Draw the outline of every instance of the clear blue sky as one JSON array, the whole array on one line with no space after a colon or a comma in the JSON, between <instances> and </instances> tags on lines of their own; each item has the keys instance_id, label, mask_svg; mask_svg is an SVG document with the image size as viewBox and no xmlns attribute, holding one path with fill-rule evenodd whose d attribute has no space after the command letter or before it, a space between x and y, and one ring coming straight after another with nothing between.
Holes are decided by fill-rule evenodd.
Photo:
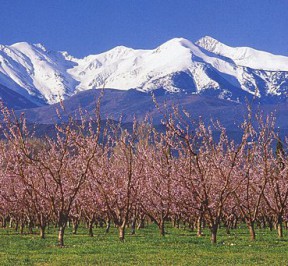
<instances>
[{"instance_id":1,"label":"clear blue sky","mask_svg":"<svg viewBox=\"0 0 288 266\"><path fill-rule=\"evenodd\" d=\"M53 50L65 50L75 56L83 56L94 53L99 53L119 45L123 45L134 48L151 49L174 37L183 37L195 42L201 37L207 35L211 36L231 46L248 46L278 54L288 55L288 0L0 0L1 11L0 20L0 44L11 44L16 42L25 41L32 43L42 43L47 47Z\"/></svg>"}]
</instances>

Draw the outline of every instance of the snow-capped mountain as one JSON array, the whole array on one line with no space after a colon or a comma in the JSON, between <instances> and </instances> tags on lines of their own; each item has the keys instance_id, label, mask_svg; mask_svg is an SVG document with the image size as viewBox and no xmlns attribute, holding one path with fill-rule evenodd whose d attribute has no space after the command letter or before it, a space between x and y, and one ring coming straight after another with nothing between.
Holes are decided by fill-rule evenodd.
<instances>
[{"instance_id":1,"label":"snow-capped mountain","mask_svg":"<svg viewBox=\"0 0 288 266\"><path fill-rule=\"evenodd\" d=\"M72 61L66 60L62 53L49 51L41 44L35 44L33 45L23 42L8 46L0 45L0 83L10 89L18 93L39 105L47 103L53 103L59 101L60 97L70 96L74 91L77 82L67 73L67 69L71 68L75 65Z\"/></svg>"},{"instance_id":2,"label":"snow-capped mountain","mask_svg":"<svg viewBox=\"0 0 288 266\"><path fill-rule=\"evenodd\" d=\"M51 51L40 44L17 43L10 46L0 45L0 85L11 90L35 105L52 104L57 102L61 99L66 99L80 91L102 87L123 90L136 89L143 92L159 89L172 93L180 92L186 94L214 95L221 99L226 99L232 101L242 101L247 97L255 96L263 101L278 100L286 99L288 90L288 57L275 55L246 47L232 48L210 37L205 37L194 43L182 38L176 38L169 41L152 50L136 50L121 46L97 55L90 55L81 59L73 57L66 52L59 52Z\"/></svg>"},{"instance_id":3,"label":"snow-capped mountain","mask_svg":"<svg viewBox=\"0 0 288 266\"><path fill-rule=\"evenodd\" d=\"M283 56L279 55L274 55L270 53L256 50L252 48L246 47L239 47L233 48L226 45L206 35L195 43L208 51L209 51L215 54L223 56L231 59L239 66L243 66L248 67L253 69L275 71L288 71L288 57Z\"/></svg>"}]
</instances>

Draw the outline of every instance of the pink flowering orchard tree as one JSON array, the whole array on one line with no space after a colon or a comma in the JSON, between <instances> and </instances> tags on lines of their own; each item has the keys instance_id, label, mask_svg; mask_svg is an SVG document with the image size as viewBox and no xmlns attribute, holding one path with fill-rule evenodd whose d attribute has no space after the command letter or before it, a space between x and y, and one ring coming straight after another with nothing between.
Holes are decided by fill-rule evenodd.
<instances>
[{"instance_id":1,"label":"pink flowering orchard tree","mask_svg":"<svg viewBox=\"0 0 288 266\"><path fill-rule=\"evenodd\" d=\"M10 175L6 175L4 174L1 178L0 183L1 181L1 190L0 194L2 206L3 213L2 214L6 220L9 216L10 222L13 218L17 225L17 231L18 229L18 225L20 225L20 231L23 235L24 226L27 221L27 215L29 214L31 215L35 213L30 212L30 205L26 198L25 188L23 186L18 180L16 176ZM3 228L7 226L5 219L3 225Z\"/></svg>"},{"instance_id":2,"label":"pink flowering orchard tree","mask_svg":"<svg viewBox=\"0 0 288 266\"><path fill-rule=\"evenodd\" d=\"M118 228L120 241L123 241L125 237L125 229L131 217L133 207L136 203L137 195L139 191L139 178L143 170L143 166L141 162L139 164L137 149L136 150L137 132L137 125L135 121L131 134L126 129L122 129L120 125L111 125L104 149L104 151L98 161L90 165L90 171L91 177L90 182L94 183L93 185L96 191L95 195L99 195L104 205L107 212L107 216L112 219L114 223Z\"/></svg>"},{"instance_id":3,"label":"pink flowering orchard tree","mask_svg":"<svg viewBox=\"0 0 288 266\"><path fill-rule=\"evenodd\" d=\"M286 156L284 152L283 146L278 136L275 136L277 140L276 155L272 146L270 149L270 153L266 155L269 156L266 160L267 174L267 183L265 191L263 197L268 208L265 213L267 213L270 211L275 218L275 221L277 225L277 229L278 235L281 239L283 236L283 220L285 212L287 207L288 201L288 170L287 165L288 161Z\"/></svg>"},{"instance_id":4,"label":"pink flowering orchard tree","mask_svg":"<svg viewBox=\"0 0 288 266\"><path fill-rule=\"evenodd\" d=\"M3 225L9 220L21 225L22 230L26 224L30 230L37 224L40 229L41 238L45 238L45 229L48 223L52 221L59 227L58 240L60 246L64 246L64 234L68 221L73 221L75 232L81 220L88 223L89 235L93 237L93 227L97 222L106 220L108 232L111 220L118 229L119 238L122 242L125 237L125 230L130 223L134 234L137 219L141 226L147 217L157 225L161 235L165 236L165 222L173 220L177 226L180 220L197 226L197 235L202 235L201 229L204 223L209 227L211 234L211 242L216 244L218 229L222 222L228 228L236 225L237 221L245 221L250 233L251 239L255 240L255 223L259 222L272 224L274 220L277 224L279 237L283 236L283 220L287 219L288 191L288 160L283 146L288 144L287 140L282 144L274 132L275 120L272 115L265 118L257 113L253 119L251 109L247 118L242 125L242 138L238 143L228 138L225 128L216 122L210 128L202 122L195 124L184 110L181 114L174 107L174 114L165 115L163 123L166 132L158 132L147 120L140 124L135 120L131 129L127 130L118 123L108 120L104 126L100 123L99 108L94 119L80 111L80 119L70 119L55 126L56 138L45 137L39 140L27 129L25 117L16 117L14 113L2 106L2 115L4 120L0 128L6 140L0 143L0 213L3 217ZM278 143L275 153L276 139Z\"/></svg>"},{"instance_id":5,"label":"pink flowering orchard tree","mask_svg":"<svg viewBox=\"0 0 288 266\"><path fill-rule=\"evenodd\" d=\"M8 205L6 197L5 199L6 190L9 189L9 184L10 184L9 180L6 180L6 177L7 159L5 159L5 153L7 145L2 141L0 141L0 211L2 227L5 228L7 223L7 218L9 215L9 209Z\"/></svg>"},{"instance_id":6,"label":"pink flowering orchard tree","mask_svg":"<svg viewBox=\"0 0 288 266\"><path fill-rule=\"evenodd\" d=\"M88 228L88 234L91 238L94 236L93 232L93 228L97 221L98 220L103 220L107 217L107 213L104 202L103 202L98 190L98 186L96 182L94 182L92 177L93 176L89 175L87 181L81 189L81 190L77 197L77 205L73 208L74 212L74 217L78 217L79 220L81 215L82 220L86 221ZM99 153L99 156L104 156Z\"/></svg>"},{"instance_id":7,"label":"pink flowering orchard tree","mask_svg":"<svg viewBox=\"0 0 288 266\"><path fill-rule=\"evenodd\" d=\"M175 167L174 163L175 161L172 155L172 149L169 141L169 137L165 134L159 133L154 130L149 132L148 133L148 139L139 143L138 148L141 160L144 167L144 173L141 177L141 188L138 201L141 209L151 220L157 224L161 236L165 236L165 220L167 220L175 209L175 190L177 189L177 185L175 182Z\"/></svg>"},{"instance_id":8,"label":"pink flowering orchard tree","mask_svg":"<svg viewBox=\"0 0 288 266\"><path fill-rule=\"evenodd\" d=\"M179 160L182 165L178 172L179 183L182 186L184 203L189 204L186 208L191 210L194 208L198 214L200 219L200 224L203 217L208 224L211 232L211 243L216 243L217 232L222 219L224 210L229 208L229 206L232 192L239 186L239 181L234 182L234 178L237 174L240 158L242 157L245 146L245 139L238 145L228 139L225 129L220 127L220 136L217 142L210 127L206 127L201 121L199 126L195 131L194 136L185 135L182 139L176 141L181 144L181 149L179 155ZM201 234L198 227L198 234Z\"/></svg>"},{"instance_id":9,"label":"pink flowering orchard tree","mask_svg":"<svg viewBox=\"0 0 288 266\"><path fill-rule=\"evenodd\" d=\"M187 213L189 209L192 215L198 214L198 235L201 235L201 225L203 218L207 222L211 231L211 242L216 244L217 231L221 221L224 209L231 203L230 199L233 192L239 185L239 181L234 182L234 178L236 174L244 152L247 140L247 137L244 133L241 143L237 145L232 141L228 139L225 128L215 122L216 130L221 131L218 142L213 134L212 128L207 126L201 121L196 127L192 128L195 123L191 121L190 116L185 110L181 113L175 107L174 112L174 119L171 115L165 122L166 128L170 131L170 135L175 139L170 141L178 152L178 165L182 165L177 172L178 183L181 187L182 201Z\"/></svg>"},{"instance_id":10,"label":"pink flowering orchard tree","mask_svg":"<svg viewBox=\"0 0 288 266\"><path fill-rule=\"evenodd\" d=\"M28 220L30 231L32 230L32 222L39 226L41 238L45 238L45 230L48 222L51 217L51 210L43 182L39 173L29 159L14 146L16 145L10 143L5 149L6 167L5 175L7 184L13 192L14 196L10 195L10 199L18 197L19 199L17 206L21 206L22 210L27 210L26 218L22 216L19 221L15 220L20 223L22 228L26 220ZM26 153L29 149L29 156L36 156L36 153L45 148L42 144L35 140L29 140L26 144L27 148ZM4 191L5 192L9 191L8 187Z\"/></svg>"},{"instance_id":11,"label":"pink flowering orchard tree","mask_svg":"<svg viewBox=\"0 0 288 266\"><path fill-rule=\"evenodd\" d=\"M6 125L2 129L9 144L15 153L13 164L10 165L10 171L21 179L33 192L32 194L33 200L42 201L48 200L51 211L53 213L59 228L58 241L60 246L64 246L64 233L73 204L81 188L87 179L89 166L92 160L97 153L100 130L100 118L98 114L95 121L85 121L83 118L80 123L71 119L67 122L59 126L55 126L57 133L56 139L46 137L44 141L45 146L38 150L32 145L29 142L31 135L26 126L26 121L24 117L17 118L14 113L3 107L2 112Z\"/></svg>"},{"instance_id":12,"label":"pink flowering orchard tree","mask_svg":"<svg viewBox=\"0 0 288 266\"><path fill-rule=\"evenodd\" d=\"M233 182L241 181L240 185L233 192L233 197L236 205L245 221L249 231L251 240L255 240L255 223L258 218L260 211L265 209L265 195L267 191L267 185L272 173L271 170L275 167L272 159L274 151L272 145L274 134L275 120L273 116L267 116L264 121L261 115L256 114L257 123L253 126L249 119L245 121L243 125L245 133L248 137L247 147L244 154L241 158L242 161Z\"/></svg>"},{"instance_id":13,"label":"pink flowering orchard tree","mask_svg":"<svg viewBox=\"0 0 288 266\"><path fill-rule=\"evenodd\" d=\"M3 158L5 159L5 170L2 177L2 182L6 183L6 187L3 191L6 195L6 201L14 202L15 206L13 207L21 210L13 215L17 223L16 228L20 222L21 226L21 232L22 232L25 222L29 220L29 228L31 228L32 219L37 215L43 214L40 210L43 202L40 194L36 192L36 188L38 188L38 175L36 178L34 170L29 163L29 159L27 158L34 156L28 148L35 144L35 142L26 140L27 132L24 118L22 116L19 120L13 113L3 107L2 110L6 124L1 128L7 140L5 147L5 149L1 149ZM41 237L44 237L44 231L41 230ZM37 222L41 222L39 218ZM25 210L27 214L24 214Z\"/></svg>"}]
</instances>

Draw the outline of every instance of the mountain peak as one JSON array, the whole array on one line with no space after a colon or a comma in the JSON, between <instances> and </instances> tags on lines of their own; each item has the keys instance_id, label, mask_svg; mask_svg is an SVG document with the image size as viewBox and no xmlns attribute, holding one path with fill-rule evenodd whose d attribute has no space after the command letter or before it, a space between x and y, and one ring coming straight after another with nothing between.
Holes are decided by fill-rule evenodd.
<instances>
[{"instance_id":1,"label":"mountain peak","mask_svg":"<svg viewBox=\"0 0 288 266\"><path fill-rule=\"evenodd\" d=\"M197 45L209 51L213 52L218 45L223 45L222 43L212 37L208 36L205 36L201 38L196 42L196 46Z\"/></svg>"},{"instance_id":2,"label":"mountain peak","mask_svg":"<svg viewBox=\"0 0 288 266\"><path fill-rule=\"evenodd\" d=\"M179 38L174 38L169 40L160 46L161 47L172 47L179 46L188 47L186 48L193 46L193 43L186 39L181 37L177 37Z\"/></svg>"},{"instance_id":3,"label":"mountain peak","mask_svg":"<svg viewBox=\"0 0 288 266\"><path fill-rule=\"evenodd\" d=\"M46 52L47 50L45 46L41 43L35 43L37 44L33 44L33 46L39 48L43 51Z\"/></svg>"},{"instance_id":4,"label":"mountain peak","mask_svg":"<svg viewBox=\"0 0 288 266\"><path fill-rule=\"evenodd\" d=\"M41 53L45 53L47 52L47 48L41 43L37 43L33 44L26 42L18 42L11 45L10 46L10 47L22 52L27 51L32 51L41 50Z\"/></svg>"},{"instance_id":5,"label":"mountain peak","mask_svg":"<svg viewBox=\"0 0 288 266\"><path fill-rule=\"evenodd\" d=\"M117 46L104 53L116 53L120 54L130 52L134 50L133 48L132 50L132 48L121 45L119 46Z\"/></svg>"},{"instance_id":6,"label":"mountain peak","mask_svg":"<svg viewBox=\"0 0 288 266\"><path fill-rule=\"evenodd\" d=\"M71 55L66 51L62 51L59 53L63 55L61 56L63 56L65 60L69 61L73 61L72 62L79 60L77 58Z\"/></svg>"},{"instance_id":7,"label":"mountain peak","mask_svg":"<svg viewBox=\"0 0 288 266\"><path fill-rule=\"evenodd\" d=\"M236 65L244 67L248 67L256 70L279 71L288 71L288 57L276 55L267 52L261 51L248 47L231 47L218 41L210 36L205 36L197 41L196 44L201 47L208 51L213 53L233 60Z\"/></svg>"},{"instance_id":8,"label":"mountain peak","mask_svg":"<svg viewBox=\"0 0 288 266\"><path fill-rule=\"evenodd\" d=\"M88 56L84 58L84 60L89 61L99 57L105 60L108 59L116 58L120 58L128 55L134 51L135 51L134 49L121 45L119 46L117 46L109 50L99 54L88 55Z\"/></svg>"},{"instance_id":9,"label":"mountain peak","mask_svg":"<svg viewBox=\"0 0 288 266\"><path fill-rule=\"evenodd\" d=\"M19 42L15 43L11 45L10 46L10 47L15 48L19 50L21 50L27 48L31 48L33 45L27 42Z\"/></svg>"}]
</instances>

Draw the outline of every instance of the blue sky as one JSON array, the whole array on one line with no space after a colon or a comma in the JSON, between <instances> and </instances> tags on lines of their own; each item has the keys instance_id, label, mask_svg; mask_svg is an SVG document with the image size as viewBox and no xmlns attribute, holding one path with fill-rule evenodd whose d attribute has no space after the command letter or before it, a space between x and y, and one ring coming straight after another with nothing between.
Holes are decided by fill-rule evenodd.
<instances>
[{"instance_id":1,"label":"blue sky","mask_svg":"<svg viewBox=\"0 0 288 266\"><path fill-rule=\"evenodd\" d=\"M78 57L102 52L118 45L123 45L134 48L151 49L174 37L183 37L195 41L207 34L231 46L248 46L278 54L288 55L288 0L1 0L0 31L0 44L11 44L16 42L25 41L32 43L42 43L51 50L65 50Z\"/></svg>"}]
</instances>

